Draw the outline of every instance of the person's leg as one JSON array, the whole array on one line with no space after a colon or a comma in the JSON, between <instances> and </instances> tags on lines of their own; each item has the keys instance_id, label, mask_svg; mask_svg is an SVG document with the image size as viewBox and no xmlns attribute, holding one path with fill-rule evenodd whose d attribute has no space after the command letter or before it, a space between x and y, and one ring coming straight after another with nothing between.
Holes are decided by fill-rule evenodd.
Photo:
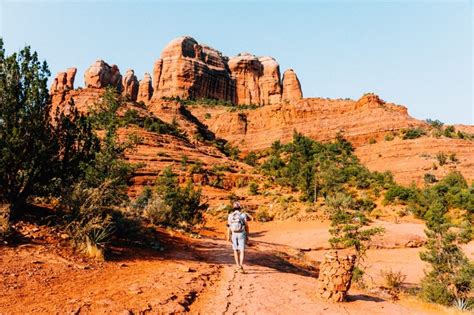
<instances>
[{"instance_id":1,"label":"person's leg","mask_svg":"<svg viewBox=\"0 0 474 315\"><path fill-rule=\"evenodd\" d=\"M238 240L239 258L240 267L243 271L244 252L245 248L245 244L246 240L245 233L241 233L239 236Z\"/></svg>"},{"instance_id":2,"label":"person's leg","mask_svg":"<svg viewBox=\"0 0 474 315\"><path fill-rule=\"evenodd\" d=\"M234 257L236 265L239 266L239 255L238 251L239 247L238 238L236 234L234 233L233 232L231 236L232 244L232 248L234 252Z\"/></svg>"},{"instance_id":3,"label":"person's leg","mask_svg":"<svg viewBox=\"0 0 474 315\"><path fill-rule=\"evenodd\" d=\"M239 266L239 252L236 250L234 250L234 258L237 266Z\"/></svg>"}]
</instances>

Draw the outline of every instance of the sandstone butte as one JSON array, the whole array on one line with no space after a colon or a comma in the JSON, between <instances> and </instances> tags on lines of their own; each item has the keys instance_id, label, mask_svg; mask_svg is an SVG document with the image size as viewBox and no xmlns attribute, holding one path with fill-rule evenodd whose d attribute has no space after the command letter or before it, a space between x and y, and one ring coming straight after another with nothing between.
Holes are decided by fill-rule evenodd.
<instances>
[{"instance_id":1,"label":"sandstone butte","mask_svg":"<svg viewBox=\"0 0 474 315\"><path fill-rule=\"evenodd\" d=\"M294 71L289 68L281 78L278 62L270 57L257 57L245 52L229 59L213 48L198 44L192 37L180 37L170 42L163 51L160 58L154 63L152 75L147 73L137 84L137 79L132 70L127 71L123 78L118 67L99 60L89 67L84 74L85 88L74 90L75 67L58 74L51 87L53 106L64 106L72 97L79 110L85 112L102 94L107 85L115 86L132 103L143 102L147 108L140 110L169 122L176 118L182 129L192 137L200 128L204 128L215 137L225 139L245 152L268 148L276 139L284 143L290 141L295 130L319 141L330 141L339 133L352 142L361 161L372 170L393 172L396 180L404 184L409 184L413 181L422 184L424 173L433 172L439 177L454 169L461 171L468 180L474 179L474 142L458 139L425 137L409 140L384 141L385 135L413 127L427 127L426 122L410 117L406 107L386 102L373 94L365 94L359 100L341 99L303 98L300 83ZM182 150L191 150L194 157L212 165L218 160L230 162L212 148L201 142L185 143L170 136L155 137L130 155L130 159L142 162L146 165L137 175L135 183L144 184L155 176L163 167L179 161ZM254 109L231 109L227 106L183 106L180 102L167 99L172 97L189 98L212 98L239 104L250 104L261 105ZM435 154L441 151L447 153L456 153L459 159L458 163L433 170L429 168L435 161ZM162 148L177 158L156 157ZM473 131L473 126L459 126L460 130ZM150 139L149 133L142 130L144 136ZM246 165L237 165L242 169Z\"/></svg>"}]
</instances>

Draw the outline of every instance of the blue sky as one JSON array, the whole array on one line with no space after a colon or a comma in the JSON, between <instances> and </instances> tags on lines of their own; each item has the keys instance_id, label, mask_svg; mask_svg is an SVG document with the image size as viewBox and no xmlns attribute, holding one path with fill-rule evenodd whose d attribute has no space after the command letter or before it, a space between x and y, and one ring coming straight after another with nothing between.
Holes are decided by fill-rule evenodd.
<instances>
[{"instance_id":1,"label":"blue sky","mask_svg":"<svg viewBox=\"0 0 474 315\"><path fill-rule=\"evenodd\" d=\"M159 58L161 51L170 40L181 35L191 35L199 41L218 49L229 57L243 51L259 55L269 55L278 59L282 71L293 67L299 76L305 97L358 98L365 92L375 92L387 101L406 105L411 115L420 119L433 118L448 123L474 124L473 101L473 31L472 16L474 11L472 2L467 0L433 1L242 1L85 1L0 1L0 32L8 52L13 52L28 44L48 61L52 74L72 66L78 67L76 86L83 86L83 71L98 58L118 65L123 74L127 68L133 68L140 79L144 72L151 72L155 60Z\"/></svg>"}]
</instances>

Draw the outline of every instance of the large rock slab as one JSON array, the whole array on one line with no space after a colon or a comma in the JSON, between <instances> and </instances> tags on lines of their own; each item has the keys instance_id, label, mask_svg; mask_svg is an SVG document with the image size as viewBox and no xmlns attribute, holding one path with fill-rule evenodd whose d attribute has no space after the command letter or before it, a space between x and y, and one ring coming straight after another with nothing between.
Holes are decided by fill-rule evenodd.
<instances>
[{"instance_id":1,"label":"large rock slab","mask_svg":"<svg viewBox=\"0 0 474 315\"><path fill-rule=\"evenodd\" d=\"M141 101L147 103L151 98L153 94L152 79L150 74L145 72L143 80L139 80L139 87L138 91L137 100L139 102Z\"/></svg>"},{"instance_id":2,"label":"large rock slab","mask_svg":"<svg viewBox=\"0 0 474 315\"><path fill-rule=\"evenodd\" d=\"M296 74L293 69L289 69L284 72L283 77L283 86L282 99L285 101L295 101L303 98L303 96L300 83L298 78Z\"/></svg>"},{"instance_id":3,"label":"large rock slab","mask_svg":"<svg viewBox=\"0 0 474 315\"><path fill-rule=\"evenodd\" d=\"M133 69L128 69L125 75L122 80L122 87L123 89L122 94L127 97L134 101L137 100L138 91L139 89L139 83Z\"/></svg>"},{"instance_id":4,"label":"large rock slab","mask_svg":"<svg viewBox=\"0 0 474 315\"><path fill-rule=\"evenodd\" d=\"M209 98L227 100L233 100L234 96L233 94L234 90L227 66L227 58L223 56L220 52L210 47L198 44L196 40L190 37L181 37L174 40L167 45L163 51L160 59L155 62L153 71L154 91L154 98L158 98L174 97L200 99L201 98Z\"/></svg>"},{"instance_id":5,"label":"large rock slab","mask_svg":"<svg viewBox=\"0 0 474 315\"><path fill-rule=\"evenodd\" d=\"M66 72L59 72L54 79L52 85L50 89L50 93L52 94L66 91L75 89L74 88L74 84L75 76L77 72L77 68L68 68Z\"/></svg>"},{"instance_id":6,"label":"large rock slab","mask_svg":"<svg viewBox=\"0 0 474 315\"><path fill-rule=\"evenodd\" d=\"M102 60L98 60L89 67L86 71L84 75L85 85L86 88L104 88L108 86L114 86L118 91L122 91L122 77L119 69L117 65L110 65Z\"/></svg>"}]
</instances>

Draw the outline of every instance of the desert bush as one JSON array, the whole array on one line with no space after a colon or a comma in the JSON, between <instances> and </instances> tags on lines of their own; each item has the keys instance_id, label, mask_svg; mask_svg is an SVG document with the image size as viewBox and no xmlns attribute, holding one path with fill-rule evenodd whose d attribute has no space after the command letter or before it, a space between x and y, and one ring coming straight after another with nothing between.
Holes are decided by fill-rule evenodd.
<instances>
[{"instance_id":1,"label":"desert bush","mask_svg":"<svg viewBox=\"0 0 474 315\"><path fill-rule=\"evenodd\" d=\"M453 163L457 163L459 161L456 154L455 153L451 153L450 155L449 153L449 160Z\"/></svg>"},{"instance_id":2,"label":"desert bush","mask_svg":"<svg viewBox=\"0 0 474 315\"><path fill-rule=\"evenodd\" d=\"M257 156L255 152L250 152L243 158L243 162L247 164L252 166L256 166L258 157Z\"/></svg>"},{"instance_id":3,"label":"desert bush","mask_svg":"<svg viewBox=\"0 0 474 315\"><path fill-rule=\"evenodd\" d=\"M363 273L363 267L361 262L365 256L367 248L367 244L373 236L383 233L384 229L380 227L368 227L369 221L362 212L353 210L353 200L351 196L341 192L334 195L326 197L326 204L328 207L331 224L329 231L331 235L329 242L333 248L354 248L357 257L356 262L357 270Z\"/></svg>"},{"instance_id":4,"label":"desert bush","mask_svg":"<svg viewBox=\"0 0 474 315\"><path fill-rule=\"evenodd\" d=\"M415 139L423 136L426 135L426 131L419 127L415 127L417 128L410 128L406 130L402 130L403 136L402 134L402 139L404 140L411 139Z\"/></svg>"},{"instance_id":5,"label":"desert bush","mask_svg":"<svg viewBox=\"0 0 474 315\"><path fill-rule=\"evenodd\" d=\"M395 272L391 269L386 271L381 271L381 275L384 280L384 284L386 288L387 288L393 292L399 292L403 285L405 280L406 280L407 276L400 271Z\"/></svg>"},{"instance_id":6,"label":"desert bush","mask_svg":"<svg viewBox=\"0 0 474 315\"><path fill-rule=\"evenodd\" d=\"M250 182L249 185L249 192L251 195L255 195L259 194L259 188L258 184L254 182Z\"/></svg>"},{"instance_id":7,"label":"desert bush","mask_svg":"<svg viewBox=\"0 0 474 315\"><path fill-rule=\"evenodd\" d=\"M376 208L376 204L371 199L367 198L364 198L355 200L353 207L356 210L361 211L369 213L370 212L374 209Z\"/></svg>"},{"instance_id":8,"label":"desert bush","mask_svg":"<svg viewBox=\"0 0 474 315\"><path fill-rule=\"evenodd\" d=\"M443 132L444 136L451 138L453 138L455 135L455 127L451 125L445 127Z\"/></svg>"},{"instance_id":9,"label":"desert bush","mask_svg":"<svg viewBox=\"0 0 474 315\"><path fill-rule=\"evenodd\" d=\"M431 184L437 182L436 176L430 173L425 173L424 176L424 180L425 184Z\"/></svg>"},{"instance_id":10,"label":"desert bush","mask_svg":"<svg viewBox=\"0 0 474 315\"><path fill-rule=\"evenodd\" d=\"M182 187L178 184L177 176L170 168L166 168L157 180L156 187L156 195L163 200L160 202L170 208L162 208L162 212L168 213L164 216L165 220L161 223L168 225L173 226L184 223L184 224L193 225L201 222L203 212L208 205L201 203L201 190L195 190L193 184L189 183Z\"/></svg>"},{"instance_id":11,"label":"desert bush","mask_svg":"<svg viewBox=\"0 0 474 315\"><path fill-rule=\"evenodd\" d=\"M396 202L402 203L402 204L412 200L416 199L416 193L412 188L408 188L397 185L394 185L388 189L385 195L384 201L385 203Z\"/></svg>"},{"instance_id":12,"label":"desert bush","mask_svg":"<svg viewBox=\"0 0 474 315\"><path fill-rule=\"evenodd\" d=\"M206 113L204 117L206 119L210 119L211 118L211 114L210 113Z\"/></svg>"},{"instance_id":13,"label":"desert bush","mask_svg":"<svg viewBox=\"0 0 474 315\"><path fill-rule=\"evenodd\" d=\"M474 309L474 298L456 298L453 303L453 307L458 310L463 312L470 311Z\"/></svg>"},{"instance_id":14,"label":"desert bush","mask_svg":"<svg viewBox=\"0 0 474 315\"><path fill-rule=\"evenodd\" d=\"M260 222L268 222L273 220L274 218L274 216L269 214L267 210L265 209L259 209L255 214L255 219Z\"/></svg>"},{"instance_id":15,"label":"desert bush","mask_svg":"<svg viewBox=\"0 0 474 315\"><path fill-rule=\"evenodd\" d=\"M427 229L425 231L427 237L427 241L424 251L420 253L420 258L431 265L431 270L426 272L422 282L421 296L427 301L446 305L450 305L458 298L468 298L474 289L474 264L467 259L458 244L459 240L459 233L452 229L453 225L444 215L447 211L446 207L439 199L431 204L425 216Z\"/></svg>"},{"instance_id":16,"label":"desert bush","mask_svg":"<svg viewBox=\"0 0 474 315\"><path fill-rule=\"evenodd\" d=\"M198 160L190 167L189 172L191 175L194 174L201 174L205 172L202 161Z\"/></svg>"},{"instance_id":17,"label":"desert bush","mask_svg":"<svg viewBox=\"0 0 474 315\"><path fill-rule=\"evenodd\" d=\"M443 127L444 123L437 119L435 120L430 119L426 119L426 122L432 127L436 129L441 129Z\"/></svg>"},{"instance_id":18,"label":"desert bush","mask_svg":"<svg viewBox=\"0 0 474 315\"><path fill-rule=\"evenodd\" d=\"M9 235L10 229L9 214L10 216L10 208L9 210L10 205L6 204L0 204L0 240L4 239L5 238Z\"/></svg>"},{"instance_id":19,"label":"desert bush","mask_svg":"<svg viewBox=\"0 0 474 315\"><path fill-rule=\"evenodd\" d=\"M384 140L386 141L390 141L394 140L395 137L393 133L387 133L386 135L385 133Z\"/></svg>"},{"instance_id":20,"label":"desert bush","mask_svg":"<svg viewBox=\"0 0 474 315\"><path fill-rule=\"evenodd\" d=\"M447 155L443 152L439 152L436 154L436 158L440 166L442 166L446 164L447 160Z\"/></svg>"},{"instance_id":21,"label":"desert bush","mask_svg":"<svg viewBox=\"0 0 474 315\"><path fill-rule=\"evenodd\" d=\"M370 138L368 142L369 144L373 144L377 143L377 140L374 138Z\"/></svg>"}]
</instances>

